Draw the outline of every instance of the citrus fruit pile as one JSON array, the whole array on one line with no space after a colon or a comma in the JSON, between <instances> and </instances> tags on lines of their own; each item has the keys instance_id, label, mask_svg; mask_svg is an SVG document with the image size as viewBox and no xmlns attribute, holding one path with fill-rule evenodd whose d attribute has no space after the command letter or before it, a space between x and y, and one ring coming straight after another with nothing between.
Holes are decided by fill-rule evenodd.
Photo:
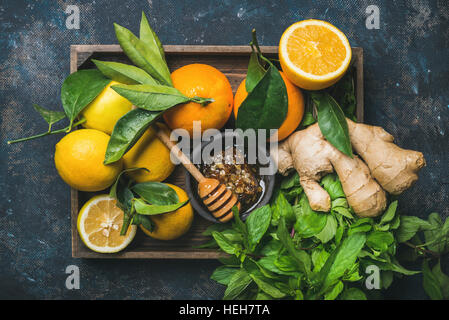
<instances>
[{"instance_id":1,"label":"citrus fruit pile","mask_svg":"<svg viewBox=\"0 0 449 320\"><path fill-rule=\"evenodd\" d=\"M73 131L65 136L55 146L55 166L60 176L68 185L77 190L91 192L101 191L105 190L115 182L122 171L133 168L146 168L147 170L129 171L129 176L135 181L140 183L162 181L166 179L173 171L175 166L170 159L170 153L168 149L155 135L155 128L149 127L131 149L119 160L111 164L105 165L104 158L110 136L116 123L121 117L132 109L131 103L110 88L118 82L111 81L104 89L81 113L86 120L82 125L86 128ZM80 210L77 223L77 227L82 241L87 247L96 252L103 253L115 253L122 250L130 244L134 237L137 229L136 225L130 225L124 235L120 235L124 219L124 212L117 204L117 200L105 194L92 197ZM164 240L176 239L188 231L193 221L193 208L188 204L174 211L152 217L155 227L151 232L141 225L141 229L148 235L154 238ZM189 199L186 193L179 187L170 185L176 192L181 202ZM164 124L157 124L168 133L169 129Z\"/></svg>"},{"instance_id":2,"label":"citrus fruit pile","mask_svg":"<svg viewBox=\"0 0 449 320\"><path fill-rule=\"evenodd\" d=\"M279 60L282 72L268 59L263 56L253 31L252 51L246 77L240 84L234 96L230 82L222 72L210 65L195 63L183 66L170 73L162 46L143 13L139 38L125 28L115 24L117 38L124 52L134 65L115 62L92 60L98 69L80 70L67 77L61 89L61 98L64 112L51 111L38 106L34 107L49 124L49 131L43 134L14 141L18 142L50 134L68 132L56 145L54 160L57 171L63 180L74 189L87 192L104 192L110 187L109 194L97 195L87 202L79 212L78 231L83 242L94 251L106 253L119 252L133 240L138 225L148 236L162 240L176 239L188 231L193 222L193 210L184 191L179 186L163 183L176 168L170 157L170 151L158 137L157 130L163 130L169 136L172 129L193 136L197 124L203 133L207 129L223 129L233 113L237 129L277 129L277 134L268 138L272 141L285 139L299 127L305 112L305 100L301 89L319 90L330 86L343 76L351 61L351 47L343 33L327 22L316 20L301 21L290 26L283 34L279 46ZM70 123L67 128L52 131L52 125L67 117ZM70 131L81 123L83 129Z\"/></svg>"},{"instance_id":3,"label":"citrus fruit pile","mask_svg":"<svg viewBox=\"0 0 449 320\"><path fill-rule=\"evenodd\" d=\"M60 176L68 185L77 190L90 192L103 191L115 183L123 170L135 183L162 182L170 176L175 167L170 158L170 150L156 137L156 129L162 129L169 135L171 129L183 129L193 135L193 121L200 121L202 130L223 127L231 115L233 106L233 95L231 86L225 75L212 66L201 64L191 64L172 72L172 80L176 89L190 97L203 97L212 98L211 102L203 105L196 102L190 102L178 105L164 114L165 124L159 123L146 129L139 139L119 160L109 164L104 163L110 137L118 120L133 109L131 102L117 93L111 87L120 83L112 80L96 98L84 108L80 115L86 120L82 125L85 129L80 129L69 133L58 142L55 149L55 165ZM102 253L115 253L126 247L132 240L136 232L136 225L130 225L125 233L120 236L123 226L124 212L115 198L103 194L94 197L85 204L80 211L77 225L80 237L86 246L94 251ZM163 240L173 240L183 235L190 229L193 219L193 209L189 203L179 209L150 217L152 224L152 230L147 229L142 223L140 226L143 232L153 238ZM189 199L187 195L180 187L167 183L176 193L181 203ZM136 168L144 168L147 170L132 170Z\"/></svg>"}]
</instances>

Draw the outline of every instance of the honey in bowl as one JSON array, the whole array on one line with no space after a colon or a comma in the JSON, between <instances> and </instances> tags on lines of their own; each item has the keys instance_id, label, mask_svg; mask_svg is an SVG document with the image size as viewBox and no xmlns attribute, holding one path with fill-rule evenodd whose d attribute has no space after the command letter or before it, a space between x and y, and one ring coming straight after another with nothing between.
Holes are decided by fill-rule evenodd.
<instances>
[{"instance_id":1,"label":"honey in bowl","mask_svg":"<svg viewBox=\"0 0 449 320\"><path fill-rule=\"evenodd\" d=\"M231 147L215 155L210 158L207 164L203 164L200 166L200 170L205 177L217 179L236 195L241 205L240 212L246 212L252 209L259 202L264 190L264 182L258 171L258 166L253 164L246 163L244 155L235 147Z\"/></svg>"}]
</instances>

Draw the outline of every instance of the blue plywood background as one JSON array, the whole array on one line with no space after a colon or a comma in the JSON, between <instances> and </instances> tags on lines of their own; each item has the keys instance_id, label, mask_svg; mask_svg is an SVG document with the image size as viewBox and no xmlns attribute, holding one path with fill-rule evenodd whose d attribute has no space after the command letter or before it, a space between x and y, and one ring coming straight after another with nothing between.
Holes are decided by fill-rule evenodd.
<instances>
[{"instance_id":1,"label":"blue plywood background","mask_svg":"<svg viewBox=\"0 0 449 320\"><path fill-rule=\"evenodd\" d=\"M307 18L324 19L339 27L348 37L352 46L364 47L365 79L365 122L383 127L394 135L399 146L422 151L427 159L427 167L421 171L419 183L400 197L400 209L402 213L425 217L431 212L438 212L445 218L449 213L449 75L449 5L446 0L434 1L240 1L235 0L215 1L198 0L184 1L150 0L146 1L112 0L80 1L34 1L0 0L0 297L40 298L187 299L216 299L222 297L223 289L208 278L219 263L215 261L104 261L71 259L69 189L57 175L53 162L54 145L61 137L52 136L22 144L6 145L7 140L46 131L46 125L32 109L32 102L53 109L60 109L60 85L69 72L69 44L116 44L113 26L114 21L137 32L142 10L146 12L152 25L164 44L245 45L250 41L250 30L256 27L261 45L277 45L282 32L292 23ZM395 282L388 298L425 298L419 275ZM65 288L66 267L73 264L80 268L81 287L78 291ZM365 25L366 7L374 4L380 8L380 30L368 30ZM66 29L66 5L78 5L80 12L80 30ZM449 263L446 257L445 270Z\"/></svg>"}]
</instances>

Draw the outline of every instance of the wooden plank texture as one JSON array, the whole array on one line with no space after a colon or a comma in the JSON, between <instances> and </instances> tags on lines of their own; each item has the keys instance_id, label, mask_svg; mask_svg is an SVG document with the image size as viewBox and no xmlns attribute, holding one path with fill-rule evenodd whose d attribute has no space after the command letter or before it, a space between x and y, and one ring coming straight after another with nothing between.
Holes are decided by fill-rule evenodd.
<instances>
[{"instance_id":1,"label":"wooden plank texture","mask_svg":"<svg viewBox=\"0 0 449 320\"><path fill-rule=\"evenodd\" d=\"M215 250L207 249L195 249L194 247L206 242L210 239L200 234L212 223L196 214L192 226L187 234L178 239L170 241L161 241L150 238L138 230L137 234L131 245L121 252L114 254L101 254L93 252L84 245L78 235L76 224L78 213L82 205L96 193L81 192L71 189L71 196L72 258L108 258L149 259L216 259L226 255ZM214 46L168 45L164 47L168 65L171 71L191 63L204 63L214 66L225 74L231 83L234 93L246 74L249 56L251 50L249 46ZM89 59L95 59L131 63L123 53L119 45L72 45L70 67L72 73L79 69L94 68L94 64ZM363 122L363 48L352 48L353 54L353 62L356 68L356 88L357 110L356 115L359 122ZM183 187L185 186L184 169L178 165L174 172L166 181ZM267 57L277 57L278 48L274 46L262 46L261 50Z\"/></svg>"}]
</instances>

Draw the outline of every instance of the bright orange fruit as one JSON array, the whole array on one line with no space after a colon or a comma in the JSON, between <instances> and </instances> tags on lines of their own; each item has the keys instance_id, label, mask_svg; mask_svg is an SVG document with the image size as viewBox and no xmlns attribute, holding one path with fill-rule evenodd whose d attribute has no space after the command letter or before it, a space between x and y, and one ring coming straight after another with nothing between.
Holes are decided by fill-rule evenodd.
<instances>
[{"instance_id":1,"label":"bright orange fruit","mask_svg":"<svg viewBox=\"0 0 449 320\"><path fill-rule=\"evenodd\" d=\"M231 86L225 75L217 69L211 66L203 64L191 64L182 67L174 71L171 75L173 86L186 96L191 97L212 98L214 101L205 105L193 102L178 105L164 112L163 117L168 126L172 129L182 128L188 131L191 136L193 131L193 121L201 121L201 131L212 128L221 129L228 120L233 108L233 95Z\"/></svg>"},{"instance_id":2,"label":"bright orange fruit","mask_svg":"<svg viewBox=\"0 0 449 320\"><path fill-rule=\"evenodd\" d=\"M295 86L285 75L283 72L280 72L286 86L288 99L288 111L286 117L284 121L278 130L278 141L282 140L289 136L298 126L303 118L304 110L304 100L303 95L300 89ZM244 79L239 86L236 92L234 99L234 115L237 119L238 110L243 101L245 100L248 94L245 85L246 81Z\"/></svg>"}]
</instances>

